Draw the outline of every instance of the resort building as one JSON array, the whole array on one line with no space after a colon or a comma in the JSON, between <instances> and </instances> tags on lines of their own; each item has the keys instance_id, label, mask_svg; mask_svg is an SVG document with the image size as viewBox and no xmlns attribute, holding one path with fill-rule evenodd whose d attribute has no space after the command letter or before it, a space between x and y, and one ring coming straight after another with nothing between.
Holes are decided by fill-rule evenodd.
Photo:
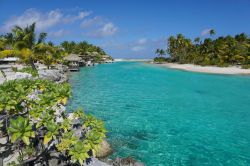
<instances>
[{"instance_id":1,"label":"resort building","mask_svg":"<svg viewBox=\"0 0 250 166\"><path fill-rule=\"evenodd\" d=\"M67 56L63 59L68 62L68 67L70 71L78 71L80 66L80 64L82 60L81 56L80 58L79 55L75 54L71 54Z\"/></svg>"}]
</instances>

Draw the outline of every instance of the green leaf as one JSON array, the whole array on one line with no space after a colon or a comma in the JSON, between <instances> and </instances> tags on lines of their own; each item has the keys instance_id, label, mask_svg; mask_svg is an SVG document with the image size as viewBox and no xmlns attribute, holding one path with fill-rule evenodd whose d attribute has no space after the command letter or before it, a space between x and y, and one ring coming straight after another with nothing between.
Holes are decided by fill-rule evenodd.
<instances>
[{"instance_id":1,"label":"green leaf","mask_svg":"<svg viewBox=\"0 0 250 166\"><path fill-rule=\"evenodd\" d=\"M52 139L52 135L49 131L44 137L44 141L43 142L45 145L49 143L47 142L50 142Z\"/></svg>"},{"instance_id":2,"label":"green leaf","mask_svg":"<svg viewBox=\"0 0 250 166\"><path fill-rule=\"evenodd\" d=\"M23 141L27 146L30 143L29 140L30 137L35 137L35 133L32 129L31 123L30 125L29 122L28 118L24 118L21 116L19 116L15 119L10 119L10 126L7 128L8 132L11 136L11 142L13 143L19 139L23 140Z\"/></svg>"},{"instance_id":3,"label":"green leaf","mask_svg":"<svg viewBox=\"0 0 250 166\"><path fill-rule=\"evenodd\" d=\"M22 134L20 133L13 133L11 136L11 142L13 143L19 138L20 138Z\"/></svg>"},{"instance_id":4,"label":"green leaf","mask_svg":"<svg viewBox=\"0 0 250 166\"><path fill-rule=\"evenodd\" d=\"M28 145L30 144L29 137L23 136L22 139L25 144Z\"/></svg>"}]
</instances>

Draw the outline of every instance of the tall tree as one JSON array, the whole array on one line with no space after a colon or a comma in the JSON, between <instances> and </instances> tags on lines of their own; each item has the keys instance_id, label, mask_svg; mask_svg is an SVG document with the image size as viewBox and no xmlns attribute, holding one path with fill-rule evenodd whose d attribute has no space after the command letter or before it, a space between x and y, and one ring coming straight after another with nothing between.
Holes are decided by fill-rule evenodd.
<instances>
[{"instance_id":1,"label":"tall tree","mask_svg":"<svg viewBox=\"0 0 250 166\"><path fill-rule=\"evenodd\" d=\"M12 48L13 49L19 51L20 55L22 59L30 64L35 71L36 68L34 64L34 61L37 60L36 57L36 51L35 47L39 44L44 42L46 38L47 34L45 33L40 33L37 39L36 40L36 35L35 30L36 24L34 23L30 25L29 25L24 28L20 27L21 26L16 26L12 29L11 33L6 34L4 37L6 41Z\"/></svg>"},{"instance_id":2,"label":"tall tree","mask_svg":"<svg viewBox=\"0 0 250 166\"><path fill-rule=\"evenodd\" d=\"M162 49L157 49L156 51L156 55L157 53L160 57L164 57L162 56L165 55L165 51Z\"/></svg>"},{"instance_id":3,"label":"tall tree","mask_svg":"<svg viewBox=\"0 0 250 166\"><path fill-rule=\"evenodd\" d=\"M213 29L212 28L209 32L210 36L216 35L215 34L215 30Z\"/></svg>"}]
</instances>

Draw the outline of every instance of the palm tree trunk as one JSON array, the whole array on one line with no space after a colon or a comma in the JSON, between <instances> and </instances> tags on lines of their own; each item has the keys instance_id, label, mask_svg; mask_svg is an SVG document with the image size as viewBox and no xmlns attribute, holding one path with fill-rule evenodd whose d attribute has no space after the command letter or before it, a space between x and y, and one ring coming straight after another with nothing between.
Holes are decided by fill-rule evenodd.
<instances>
[{"instance_id":1,"label":"palm tree trunk","mask_svg":"<svg viewBox=\"0 0 250 166\"><path fill-rule=\"evenodd\" d=\"M29 58L30 64L33 70L36 70L36 68L33 60L30 56Z\"/></svg>"}]
</instances>

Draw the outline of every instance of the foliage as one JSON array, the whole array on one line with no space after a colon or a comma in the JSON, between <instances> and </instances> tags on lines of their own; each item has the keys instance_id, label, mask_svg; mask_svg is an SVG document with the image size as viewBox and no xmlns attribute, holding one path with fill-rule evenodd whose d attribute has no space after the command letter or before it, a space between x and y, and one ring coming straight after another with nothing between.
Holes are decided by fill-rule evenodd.
<instances>
[{"instance_id":1,"label":"foliage","mask_svg":"<svg viewBox=\"0 0 250 166\"><path fill-rule=\"evenodd\" d=\"M158 49L156 50L156 54L158 54L161 58L164 54L165 56L165 51L162 49Z\"/></svg>"},{"instance_id":2,"label":"foliage","mask_svg":"<svg viewBox=\"0 0 250 166\"><path fill-rule=\"evenodd\" d=\"M46 43L45 41L47 34L43 32L37 35L35 31L36 25L35 23L27 26L23 28L19 26L15 26L10 33L0 36L0 58L11 57L19 57L21 62L31 66L34 71L35 67L34 63L37 62L43 63L45 65L49 68L54 64L59 63L64 63L62 58L71 53L83 55L85 60L91 60L95 62L103 62L103 56L106 54L103 49L99 47L84 41L78 43L71 41L72 42L66 41L62 42L59 47L55 45L50 41ZM110 61L113 58L109 57Z\"/></svg>"},{"instance_id":3,"label":"foliage","mask_svg":"<svg viewBox=\"0 0 250 166\"><path fill-rule=\"evenodd\" d=\"M242 65L242 68L245 69L249 69L250 68L250 64L245 64L247 65Z\"/></svg>"},{"instance_id":4,"label":"foliage","mask_svg":"<svg viewBox=\"0 0 250 166\"><path fill-rule=\"evenodd\" d=\"M65 41L61 43L61 47L65 50L65 52L69 53L73 53L78 54L85 55L89 53L96 52L101 55L105 55L106 54L103 50L103 49L97 46L95 46L91 44L87 43L89 42L83 41L78 43L71 41L72 42Z\"/></svg>"},{"instance_id":5,"label":"foliage","mask_svg":"<svg viewBox=\"0 0 250 166\"><path fill-rule=\"evenodd\" d=\"M66 100L70 95L70 87L67 83L62 84L58 84L45 80L16 80L6 82L0 86L0 93L5 95L0 96L0 113L1 117L4 117L1 123L3 135L8 135L10 138L4 146L9 148L19 153L20 164L24 163L33 165L39 163L43 164L47 162L51 153L59 153L60 158L59 160L67 162L76 163L83 165L87 158L91 158L98 150L100 144L105 136L106 131L103 122L92 116L84 114L82 110L77 110L70 116L67 115L65 111L62 110L62 105L66 104Z\"/></svg>"},{"instance_id":6,"label":"foliage","mask_svg":"<svg viewBox=\"0 0 250 166\"><path fill-rule=\"evenodd\" d=\"M14 56L17 54L16 51L12 50L4 50L0 52L0 58L2 58Z\"/></svg>"},{"instance_id":7,"label":"foliage","mask_svg":"<svg viewBox=\"0 0 250 166\"><path fill-rule=\"evenodd\" d=\"M90 60L90 59L94 61L95 62L100 62L104 61L102 59L104 55L106 55L105 51L101 48L97 46L87 43L89 42L83 41L78 43L71 41L72 42L66 41L65 41L61 43L61 46L65 52L69 54L71 53L83 55L83 58L86 60ZM109 56L110 60L112 60L111 56L110 58Z\"/></svg>"},{"instance_id":8,"label":"foliage","mask_svg":"<svg viewBox=\"0 0 250 166\"><path fill-rule=\"evenodd\" d=\"M49 68L52 64L61 61L64 54L63 50L56 46L50 43L46 44L45 41L47 34L43 32L38 35L38 37L36 37L35 28L35 23L32 24L24 28L17 26L16 26L12 29L11 33L7 33L7 34L0 38L0 58L8 57L13 56L18 57L22 60L21 61L27 64L32 66L33 70L35 67L34 62L38 61L44 64ZM9 46L8 48L5 46Z\"/></svg>"},{"instance_id":9,"label":"foliage","mask_svg":"<svg viewBox=\"0 0 250 166\"><path fill-rule=\"evenodd\" d=\"M30 143L29 139L30 137L34 137L35 135L34 131L32 130L32 126L29 122L28 118L24 118L21 116L19 116L15 119L10 119L10 126L8 128L8 134L11 135L11 142L13 143L17 141L18 139L22 139L23 142L27 145L31 144Z\"/></svg>"},{"instance_id":10,"label":"foliage","mask_svg":"<svg viewBox=\"0 0 250 166\"><path fill-rule=\"evenodd\" d=\"M82 162L87 159L88 157L89 159L88 151L90 150L90 146L89 145L82 142L83 141L79 141L75 143L73 147L70 148L69 155L71 155L71 159L73 162L77 162L77 160L80 164L81 165L85 164Z\"/></svg>"},{"instance_id":11,"label":"foliage","mask_svg":"<svg viewBox=\"0 0 250 166\"><path fill-rule=\"evenodd\" d=\"M7 33L3 38L4 39L0 40L6 42L4 43L10 45L12 49L8 51L18 52L16 54L12 54L12 56L18 56L26 63L31 65L34 70L35 68L34 61L36 61L37 60L36 53L34 49L35 46L39 44L44 42L47 35L46 33L40 33L38 37L39 38L36 38L35 27L36 24L34 23L30 25L23 28L19 26L15 26L12 30L11 33ZM3 54L5 53L0 53Z\"/></svg>"},{"instance_id":12,"label":"foliage","mask_svg":"<svg viewBox=\"0 0 250 166\"><path fill-rule=\"evenodd\" d=\"M159 63L170 62L170 59L165 57L155 57L154 59L154 63L155 62Z\"/></svg>"},{"instance_id":13,"label":"foliage","mask_svg":"<svg viewBox=\"0 0 250 166\"><path fill-rule=\"evenodd\" d=\"M25 67L19 70L18 71L18 72L22 72L31 74L33 77L37 77L38 75L38 71L36 70L34 70L30 67Z\"/></svg>"},{"instance_id":14,"label":"foliage","mask_svg":"<svg viewBox=\"0 0 250 166\"><path fill-rule=\"evenodd\" d=\"M214 65L219 66L238 65L242 65L242 67L248 66L250 63L250 38L246 34L242 33L233 37L231 36L221 37L215 38L217 39L205 38L202 42L200 38L195 38L194 41L185 37L181 33L176 36L172 36L168 38L168 46L167 53L169 54L171 62L186 63L190 63L202 65ZM215 35L215 31L211 29L210 34L211 36Z\"/></svg>"}]
</instances>

